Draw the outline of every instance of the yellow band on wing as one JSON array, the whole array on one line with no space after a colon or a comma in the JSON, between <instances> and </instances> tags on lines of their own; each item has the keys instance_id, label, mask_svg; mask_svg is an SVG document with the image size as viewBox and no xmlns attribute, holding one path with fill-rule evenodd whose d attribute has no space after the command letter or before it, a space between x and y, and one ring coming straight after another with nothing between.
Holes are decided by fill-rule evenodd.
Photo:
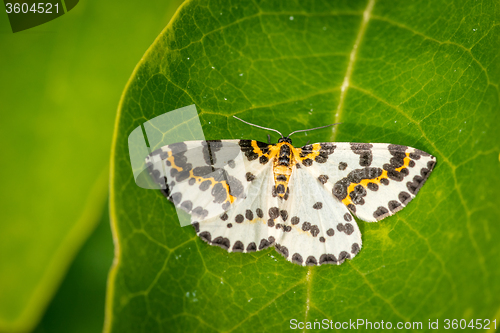
<instances>
[{"instance_id":1,"label":"yellow band on wing","mask_svg":"<svg viewBox=\"0 0 500 333\"><path fill-rule=\"evenodd\" d=\"M350 195L354 190L354 189L357 185L361 185L366 189L368 183L374 183L378 185L380 185L382 179L386 179L389 180L388 175L386 170L382 170L382 174L378 177L373 179L364 179L360 181L362 182L356 183L351 183L348 188L347 191L347 196L341 202L347 206L347 205L352 204L352 201ZM408 167L411 160L409 156L409 153L405 153L406 157L404 159L404 165L398 168L394 169L399 172L403 169Z\"/></svg>"},{"instance_id":2,"label":"yellow band on wing","mask_svg":"<svg viewBox=\"0 0 500 333\"><path fill-rule=\"evenodd\" d=\"M208 187L212 188L218 183L223 184L221 185L225 188L227 195L226 200L223 202L228 202L232 204L236 199L235 197L231 195L229 190L229 186L226 181L217 181L212 177L205 178L200 176L195 176L192 169L189 172L189 178L187 179L195 179L197 183L201 183L207 180L211 182L210 186ZM182 172L183 168L176 165L175 163L175 159L171 152L172 151L168 151L168 158L165 159L171 163L168 167L172 168L178 171L178 172Z\"/></svg>"}]
</instances>

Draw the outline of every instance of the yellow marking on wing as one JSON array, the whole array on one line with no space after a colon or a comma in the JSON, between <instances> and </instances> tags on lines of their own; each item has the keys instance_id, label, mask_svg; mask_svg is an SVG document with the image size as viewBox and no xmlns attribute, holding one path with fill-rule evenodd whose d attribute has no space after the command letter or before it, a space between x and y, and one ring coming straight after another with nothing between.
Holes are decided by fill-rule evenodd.
<instances>
[{"instance_id":1,"label":"yellow marking on wing","mask_svg":"<svg viewBox=\"0 0 500 333\"><path fill-rule=\"evenodd\" d=\"M299 162L302 162L307 159L311 159L314 160L320 153L321 145L318 143L314 143L316 144L312 144L312 152L303 157L299 156L302 152L302 148L296 148L294 149L298 152L295 154L298 159Z\"/></svg>"},{"instance_id":2,"label":"yellow marking on wing","mask_svg":"<svg viewBox=\"0 0 500 333\"><path fill-rule=\"evenodd\" d=\"M366 189L368 183L374 183L378 185L380 185L380 181L383 179L389 179L387 175L387 171L383 169L382 173L379 177L372 179L364 179L359 183L351 183L349 186L347 190L347 196L342 201L342 203L346 205L346 206L352 203L352 201L350 195L354 190L354 189L357 185L361 185ZM404 168L408 167L411 160L409 156L409 153L405 153L406 157L405 156L403 166L394 169L399 172Z\"/></svg>"},{"instance_id":3,"label":"yellow marking on wing","mask_svg":"<svg viewBox=\"0 0 500 333\"><path fill-rule=\"evenodd\" d=\"M181 167L176 166L175 162L174 161L174 157L171 151L168 151L168 157L169 158L165 159L171 163L170 167L175 169L180 172L183 170Z\"/></svg>"},{"instance_id":4,"label":"yellow marking on wing","mask_svg":"<svg viewBox=\"0 0 500 333\"><path fill-rule=\"evenodd\" d=\"M255 218L251 220L246 220L246 222L253 224L260 222L261 223L266 223L267 225L267 221L263 220L265 219L259 218Z\"/></svg>"},{"instance_id":5,"label":"yellow marking on wing","mask_svg":"<svg viewBox=\"0 0 500 333\"><path fill-rule=\"evenodd\" d=\"M188 179L192 178L196 180L196 183L200 183L209 180L211 183L209 187L209 188L213 188L217 183L221 183L224 188L225 188L227 195L226 200L223 202L229 202L231 205L236 199L236 198L230 194L229 187L229 186L226 181L217 181L212 177L206 178L199 176L195 176L193 172L193 170L190 170ZM169 167L174 169L178 171L178 172L182 172L183 168L176 165L175 163L175 159L171 152L172 151L168 151L168 158L166 158L170 163Z\"/></svg>"},{"instance_id":6,"label":"yellow marking on wing","mask_svg":"<svg viewBox=\"0 0 500 333\"><path fill-rule=\"evenodd\" d=\"M259 157L261 156L265 156L270 160L276 156L279 152L279 148L278 145L268 145L267 148L269 149L269 153L263 153L262 149L259 146L258 148L257 142L256 140L252 140L251 143L251 147L253 148L253 152L259 155Z\"/></svg>"}]
</instances>

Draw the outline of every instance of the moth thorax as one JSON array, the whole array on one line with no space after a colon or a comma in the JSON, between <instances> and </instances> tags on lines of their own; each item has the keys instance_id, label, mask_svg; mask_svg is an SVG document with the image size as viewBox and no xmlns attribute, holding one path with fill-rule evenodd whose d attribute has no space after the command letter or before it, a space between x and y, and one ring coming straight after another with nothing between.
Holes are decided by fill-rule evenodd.
<instances>
[{"instance_id":1,"label":"moth thorax","mask_svg":"<svg viewBox=\"0 0 500 333\"><path fill-rule=\"evenodd\" d=\"M285 143L283 143L280 148L276 165L286 166L290 166L292 159L292 148L289 144Z\"/></svg>"}]
</instances>

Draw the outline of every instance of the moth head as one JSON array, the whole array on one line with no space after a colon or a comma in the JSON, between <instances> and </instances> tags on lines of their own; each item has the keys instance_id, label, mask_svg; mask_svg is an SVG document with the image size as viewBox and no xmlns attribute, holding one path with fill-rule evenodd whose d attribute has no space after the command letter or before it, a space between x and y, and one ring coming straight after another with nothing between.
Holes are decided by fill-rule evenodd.
<instances>
[{"instance_id":1,"label":"moth head","mask_svg":"<svg viewBox=\"0 0 500 333\"><path fill-rule=\"evenodd\" d=\"M292 144L292 140L288 137L281 137L278 141L278 143L286 142L287 143Z\"/></svg>"}]
</instances>

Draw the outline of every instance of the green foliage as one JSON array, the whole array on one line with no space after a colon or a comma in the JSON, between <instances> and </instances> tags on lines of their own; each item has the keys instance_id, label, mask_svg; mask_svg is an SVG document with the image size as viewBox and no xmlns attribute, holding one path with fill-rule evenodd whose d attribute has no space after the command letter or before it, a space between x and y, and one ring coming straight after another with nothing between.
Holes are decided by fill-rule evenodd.
<instances>
[{"instance_id":1,"label":"green foliage","mask_svg":"<svg viewBox=\"0 0 500 333\"><path fill-rule=\"evenodd\" d=\"M136 3L122 3L82 1L64 16L32 29L13 34L5 13L0 14L0 139L2 143L0 161L2 175L0 188L0 332L28 331L35 326L58 287L74 257L100 219L108 194L109 153L116 110L123 87L134 65L170 18L180 1L173 1L167 6L163 0L151 1L139 10Z\"/></svg>"},{"instance_id":2,"label":"green foliage","mask_svg":"<svg viewBox=\"0 0 500 333\"><path fill-rule=\"evenodd\" d=\"M251 2L186 1L140 63L124 92L116 130L112 171L111 214L117 238L118 256L109 284L107 312L108 328L111 332L198 331L220 331L265 332L288 330L290 318L300 321L366 319L373 321L420 321L427 325L428 319L500 318L500 278L499 174L500 135L498 58L500 42L499 7L495 1L402 1L395 5L394 1L257 1ZM378 223L360 222L364 247L356 258L342 265L305 268L289 263L272 249L252 254L229 253L200 241L191 227L179 227L173 206L157 191L141 189L134 184L128 159L127 136L136 127L155 116L193 103L197 106L207 139L265 139L266 132L233 120L232 115L285 133L339 121L343 123L333 133L327 129L295 136L294 145L324 141L386 142L419 148L437 156L437 167L415 200L404 210Z\"/></svg>"},{"instance_id":3,"label":"green foliage","mask_svg":"<svg viewBox=\"0 0 500 333\"><path fill-rule=\"evenodd\" d=\"M41 321L32 333L50 333L54 332L75 333L100 332L103 326L106 284L107 275L113 258L113 246L111 232L109 225L109 210L105 209L102 217L96 228L76 256L70 267L66 276L54 297Z\"/></svg>"}]
</instances>

